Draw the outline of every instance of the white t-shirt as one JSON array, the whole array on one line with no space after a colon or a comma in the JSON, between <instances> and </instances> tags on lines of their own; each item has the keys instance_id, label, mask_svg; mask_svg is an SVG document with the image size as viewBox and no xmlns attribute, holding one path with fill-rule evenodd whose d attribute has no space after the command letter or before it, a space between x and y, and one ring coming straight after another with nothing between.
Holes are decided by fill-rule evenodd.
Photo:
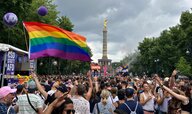
<instances>
[{"instance_id":1,"label":"white t-shirt","mask_svg":"<svg viewBox=\"0 0 192 114\"><path fill-rule=\"evenodd\" d=\"M163 102L160 106L160 111L165 112L167 113L168 111L168 103L170 99L171 101L171 97L167 97L169 98L164 98Z\"/></svg>"},{"instance_id":2,"label":"white t-shirt","mask_svg":"<svg viewBox=\"0 0 192 114\"><path fill-rule=\"evenodd\" d=\"M117 97L116 95L114 99L111 95L112 101L113 103L119 101L118 95Z\"/></svg>"},{"instance_id":3,"label":"white t-shirt","mask_svg":"<svg viewBox=\"0 0 192 114\"><path fill-rule=\"evenodd\" d=\"M19 95L18 98L18 102L17 100L16 105L20 106L19 107L19 112L16 114L37 114L33 108L31 106L28 101L26 94L22 94L24 95ZM43 103L40 97L34 94L28 94L31 104L35 107L34 108L38 109L36 108L42 108L43 110Z\"/></svg>"}]
</instances>

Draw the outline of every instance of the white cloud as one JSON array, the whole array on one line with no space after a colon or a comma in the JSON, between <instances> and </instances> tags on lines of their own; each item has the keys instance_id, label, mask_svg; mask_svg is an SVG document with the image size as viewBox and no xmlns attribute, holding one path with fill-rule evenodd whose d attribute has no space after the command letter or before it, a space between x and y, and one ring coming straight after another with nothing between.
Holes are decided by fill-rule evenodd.
<instances>
[{"instance_id":1,"label":"white cloud","mask_svg":"<svg viewBox=\"0 0 192 114\"><path fill-rule=\"evenodd\" d=\"M118 9L116 8L107 8L109 9L105 9L107 10L103 13L99 15L99 18L102 19L109 17L112 15L114 15L112 14L118 11Z\"/></svg>"},{"instance_id":2,"label":"white cloud","mask_svg":"<svg viewBox=\"0 0 192 114\"><path fill-rule=\"evenodd\" d=\"M62 13L59 15L65 15L69 17L74 25L74 32L84 35L87 39L88 44L92 50L93 54L92 58L95 62L102 57L102 40L103 32L102 34L103 26L103 22L106 17L108 20L108 58L114 61L118 61L122 60L125 55L129 53L133 52L137 49L138 43L143 41L144 37L157 37L164 30L179 23L180 16L183 11L189 10L192 8L192 4L191 0L181 0L177 1L173 0L106 0L102 1L94 0L56 0L55 2L58 6L58 10Z\"/></svg>"}]
</instances>

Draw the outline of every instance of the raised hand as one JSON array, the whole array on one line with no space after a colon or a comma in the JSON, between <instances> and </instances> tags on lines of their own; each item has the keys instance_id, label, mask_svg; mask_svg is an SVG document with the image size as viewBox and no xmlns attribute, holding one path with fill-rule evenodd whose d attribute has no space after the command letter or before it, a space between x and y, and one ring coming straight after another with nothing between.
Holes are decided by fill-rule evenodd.
<instances>
[{"instance_id":1,"label":"raised hand","mask_svg":"<svg viewBox=\"0 0 192 114\"><path fill-rule=\"evenodd\" d=\"M67 93L64 93L62 96L56 99L50 104L53 108L57 108L58 107L64 102L65 102L65 99L64 99L67 95Z\"/></svg>"},{"instance_id":2,"label":"raised hand","mask_svg":"<svg viewBox=\"0 0 192 114\"><path fill-rule=\"evenodd\" d=\"M35 78L36 80L37 76L33 71L31 75L34 80Z\"/></svg>"},{"instance_id":3,"label":"raised hand","mask_svg":"<svg viewBox=\"0 0 192 114\"><path fill-rule=\"evenodd\" d=\"M156 81L161 85L163 84L162 80L157 76L155 76Z\"/></svg>"},{"instance_id":4,"label":"raised hand","mask_svg":"<svg viewBox=\"0 0 192 114\"><path fill-rule=\"evenodd\" d=\"M171 76L176 76L176 75L178 72L179 71L175 70L173 71Z\"/></svg>"},{"instance_id":5,"label":"raised hand","mask_svg":"<svg viewBox=\"0 0 192 114\"><path fill-rule=\"evenodd\" d=\"M90 78L91 77L91 73L90 69L87 73L87 77Z\"/></svg>"}]
</instances>

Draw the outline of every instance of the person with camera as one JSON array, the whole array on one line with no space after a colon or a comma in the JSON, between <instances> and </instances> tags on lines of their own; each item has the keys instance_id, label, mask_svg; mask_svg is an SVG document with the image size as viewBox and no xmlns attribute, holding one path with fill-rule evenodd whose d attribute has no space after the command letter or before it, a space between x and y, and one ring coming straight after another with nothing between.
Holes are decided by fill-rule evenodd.
<instances>
[{"instance_id":1,"label":"person with camera","mask_svg":"<svg viewBox=\"0 0 192 114\"><path fill-rule=\"evenodd\" d=\"M38 89L45 99L46 99L45 102L45 103L48 107L50 103L51 104L56 98L59 98L65 94L68 94L68 90L66 86L64 85L66 84L60 83L59 86L55 89L57 89L55 93L52 95L48 94L43 88L41 85L37 76L35 73L32 73L31 75L33 78ZM58 114L58 111L60 107L56 107L56 109L55 107L51 113L52 114Z\"/></svg>"},{"instance_id":2,"label":"person with camera","mask_svg":"<svg viewBox=\"0 0 192 114\"><path fill-rule=\"evenodd\" d=\"M66 97L67 95L68 94L64 94L64 95L60 97L55 99L48 107L49 108L45 108L47 109L42 113L45 114L50 114L52 113L54 109L58 109L57 112L58 110L57 114L75 114L74 105L73 107L73 102L70 98Z\"/></svg>"}]
</instances>

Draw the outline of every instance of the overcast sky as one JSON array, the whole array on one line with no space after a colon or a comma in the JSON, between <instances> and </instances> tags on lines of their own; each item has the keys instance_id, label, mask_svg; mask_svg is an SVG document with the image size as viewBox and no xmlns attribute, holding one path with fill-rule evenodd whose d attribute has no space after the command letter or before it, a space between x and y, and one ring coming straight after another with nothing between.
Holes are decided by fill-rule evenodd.
<instances>
[{"instance_id":1,"label":"overcast sky","mask_svg":"<svg viewBox=\"0 0 192 114\"><path fill-rule=\"evenodd\" d=\"M183 11L190 10L192 7L192 0L56 0L55 3L59 7L57 8L60 12L60 16L65 16L69 17L72 22L75 26L73 31L84 36L87 38L87 43L91 49L93 54L92 60L97 63L97 60L102 58L103 27L104 20L106 17L108 21L107 25L108 31L108 58L113 60L111 62L118 62L124 58L127 54L132 53L136 50L139 43L143 41L144 37L158 37L161 32L166 29L179 23L180 16Z\"/></svg>"}]
</instances>

